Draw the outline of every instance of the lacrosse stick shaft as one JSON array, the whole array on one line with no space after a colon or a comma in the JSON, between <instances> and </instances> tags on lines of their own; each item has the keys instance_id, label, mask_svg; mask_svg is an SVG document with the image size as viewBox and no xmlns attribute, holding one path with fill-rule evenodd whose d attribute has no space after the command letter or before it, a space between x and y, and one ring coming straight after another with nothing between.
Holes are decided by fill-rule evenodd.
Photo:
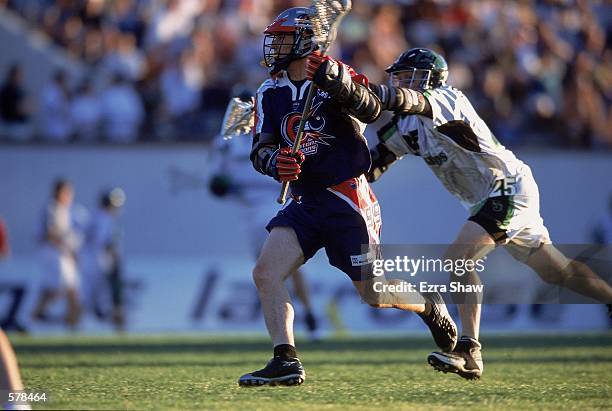
<instances>
[{"instance_id":1,"label":"lacrosse stick shaft","mask_svg":"<svg viewBox=\"0 0 612 411\"><path fill-rule=\"evenodd\" d=\"M300 148L304 129L307 118L306 119L307 115L311 108L316 88L315 83L311 83L298 128L297 134L292 148L292 154L296 154ZM289 181L283 182L280 195L277 201L281 205L285 203L288 191L289 185Z\"/></svg>"}]
</instances>

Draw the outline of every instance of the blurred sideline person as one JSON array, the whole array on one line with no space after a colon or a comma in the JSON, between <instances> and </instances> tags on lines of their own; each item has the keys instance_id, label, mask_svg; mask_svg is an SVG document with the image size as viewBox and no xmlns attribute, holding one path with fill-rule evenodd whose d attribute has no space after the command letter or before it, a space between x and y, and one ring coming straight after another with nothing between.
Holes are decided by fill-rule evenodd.
<instances>
[{"instance_id":1,"label":"blurred sideline person","mask_svg":"<svg viewBox=\"0 0 612 411\"><path fill-rule=\"evenodd\" d=\"M265 227L270 218L279 210L272 200L279 190L279 184L253 171L249 156L251 149L251 139L244 135L240 135L225 141L221 135L215 142L215 151L222 157L217 171L211 178L209 186L211 193L220 198L231 200L241 206L249 237L250 245L255 257L258 256L266 239L266 232ZM311 303L308 288L301 270L297 269L291 276L296 296L304 306L305 312L304 320L310 338L314 340L319 339L318 326ZM246 101L251 101L250 93L243 93L240 98Z\"/></svg>"},{"instance_id":2,"label":"blurred sideline person","mask_svg":"<svg viewBox=\"0 0 612 411\"><path fill-rule=\"evenodd\" d=\"M0 396L3 401L9 398L4 398L7 392L14 392L24 389L20 373L16 356L8 338L4 331L0 329ZM8 256L10 251L7 232L3 222L0 218L0 261ZM2 409L8 410L13 409L30 410L30 406L26 404L19 405L7 402L2 404Z\"/></svg>"},{"instance_id":3,"label":"blurred sideline person","mask_svg":"<svg viewBox=\"0 0 612 411\"><path fill-rule=\"evenodd\" d=\"M612 288L585 264L568 258L553 246L540 214L538 187L528 166L502 145L498 141L461 91L446 84L448 66L443 57L434 51L423 48L415 48L402 53L387 70L390 77L389 85L370 85L381 101L383 109L395 112L393 119L379 130L379 143L372 152L373 163L368 176L368 181L375 181L396 161L408 153L422 157L449 192L459 199L471 215L444 256L453 260L481 259L498 245L503 245L515 259L529 266L547 283L565 287L575 292L605 303L612 302ZM479 330L481 307L481 294L473 299L465 299L459 306L463 334L452 353L436 352L429 355L428 362L439 371L456 373L467 379L479 378L483 371ZM452 280L480 284L478 276L473 272L464 276L454 276Z\"/></svg>"},{"instance_id":4,"label":"blurred sideline person","mask_svg":"<svg viewBox=\"0 0 612 411\"><path fill-rule=\"evenodd\" d=\"M52 197L44 212L41 237L42 247L42 266L43 272L41 293L33 313L33 319L43 321L49 321L48 306L59 299L65 299L67 304L66 311L63 320L68 327L73 329L77 326L80 316L79 289L79 274L77 266L76 256L79 246L79 236L74 228L71 208L74 195L72 184L66 179L58 179L53 186Z\"/></svg>"},{"instance_id":5,"label":"blurred sideline person","mask_svg":"<svg viewBox=\"0 0 612 411\"><path fill-rule=\"evenodd\" d=\"M103 320L110 319L117 331L123 330L125 323L123 300L120 249L119 244L121 235L119 221L119 213L126 200L124 191L120 188L115 188L103 192L100 196L98 209L93 215L86 232L85 242L81 254L81 270L83 274L84 296L83 301L86 309L93 313L97 318Z\"/></svg>"}]
</instances>

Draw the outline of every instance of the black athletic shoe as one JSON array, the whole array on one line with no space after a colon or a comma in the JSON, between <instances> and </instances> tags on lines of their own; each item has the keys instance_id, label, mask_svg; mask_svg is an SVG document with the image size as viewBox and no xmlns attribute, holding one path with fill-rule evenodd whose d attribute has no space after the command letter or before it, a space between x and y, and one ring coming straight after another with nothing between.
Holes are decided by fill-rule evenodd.
<instances>
[{"instance_id":1,"label":"black athletic shoe","mask_svg":"<svg viewBox=\"0 0 612 411\"><path fill-rule=\"evenodd\" d=\"M419 315L429 328L436 344L442 351L449 352L453 350L457 342L458 333L456 325L448 311L441 295L437 293L425 293L421 295L427 300L426 304L432 308L428 315L420 314Z\"/></svg>"},{"instance_id":2,"label":"black athletic shoe","mask_svg":"<svg viewBox=\"0 0 612 411\"><path fill-rule=\"evenodd\" d=\"M284 385L289 386L302 384L306 377L304 369L299 359L295 358L289 358L273 357L263 369L246 374L241 377L238 382L240 386Z\"/></svg>"},{"instance_id":3,"label":"black athletic shoe","mask_svg":"<svg viewBox=\"0 0 612 411\"><path fill-rule=\"evenodd\" d=\"M433 352L428 356L427 361L435 370L447 373L455 373L464 378L469 380L478 379L481 377L484 368L482 359L481 348L481 344L475 340L467 337L463 337L458 341L454 350L449 353L437 352Z\"/></svg>"}]
</instances>

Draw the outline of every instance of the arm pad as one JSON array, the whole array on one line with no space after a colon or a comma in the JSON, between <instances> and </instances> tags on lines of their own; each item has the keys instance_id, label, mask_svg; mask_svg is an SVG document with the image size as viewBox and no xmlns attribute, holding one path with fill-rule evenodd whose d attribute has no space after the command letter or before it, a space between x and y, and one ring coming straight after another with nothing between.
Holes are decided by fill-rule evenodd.
<instances>
[{"instance_id":1,"label":"arm pad","mask_svg":"<svg viewBox=\"0 0 612 411\"><path fill-rule=\"evenodd\" d=\"M254 168L259 172L270 176L276 178L276 176L272 167L273 159L278 153L278 145L271 134L265 133L256 134L253 141L252 149L250 154L250 158Z\"/></svg>"},{"instance_id":2,"label":"arm pad","mask_svg":"<svg viewBox=\"0 0 612 411\"><path fill-rule=\"evenodd\" d=\"M423 94L419 91L407 88L391 87L383 84L379 85L374 84L370 84L370 88L379 99L383 110L393 111L397 113L406 114L417 114L432 117L432 111L429 103Z\"/></svg>"},{"instance_id":3,"label":"arm pad","mask_svg":"<svg viewBox=\"0 0 612 411\"><path fill-rule=\"evenodd\" d=\"M379 100L372 90L365 86L355 82L352 77L348 67L343 64L330 60L323 62L316 72L313 80L315 85L322 90L328 93L337 102L349 111L349 113L364 123L370 123L375 121L380 116L381 110L381 104Z\"/></svg>"}]
</instances>

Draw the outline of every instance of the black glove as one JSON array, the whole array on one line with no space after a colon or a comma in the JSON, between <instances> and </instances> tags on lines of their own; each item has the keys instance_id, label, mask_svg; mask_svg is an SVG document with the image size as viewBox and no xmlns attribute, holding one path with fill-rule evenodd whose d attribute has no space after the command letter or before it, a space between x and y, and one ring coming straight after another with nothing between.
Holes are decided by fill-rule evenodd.
<instances>
[{"instance_id":1,"label":"black glove","mask_svg":"<svg viewBox=\"0 0 612 411\"><path fill-rule=\"evenodd\" d=\"M329 95L342 105L352 102L351 96L355 93L358 86L354 83L348 70L344 65L327 56L322 56L317 52L313 52L308 56L306 70L308 79L312 81L320 89L329 93Z\"/></svg>"},{"instance_id":2,"label":"black glove","mask_svg":"<svg viewBox=\"0 0 612 411\"><path fill-rule=\"evenodd\" d=\"M372 163L369 171L365 174L367 181L371 183L377 181L381 176L385 172L386 172L390 165L397 161L397 156L393 153L383 144L379 143L374 149L370 151L372 159Z\"/></svg>"}]
</instances>

